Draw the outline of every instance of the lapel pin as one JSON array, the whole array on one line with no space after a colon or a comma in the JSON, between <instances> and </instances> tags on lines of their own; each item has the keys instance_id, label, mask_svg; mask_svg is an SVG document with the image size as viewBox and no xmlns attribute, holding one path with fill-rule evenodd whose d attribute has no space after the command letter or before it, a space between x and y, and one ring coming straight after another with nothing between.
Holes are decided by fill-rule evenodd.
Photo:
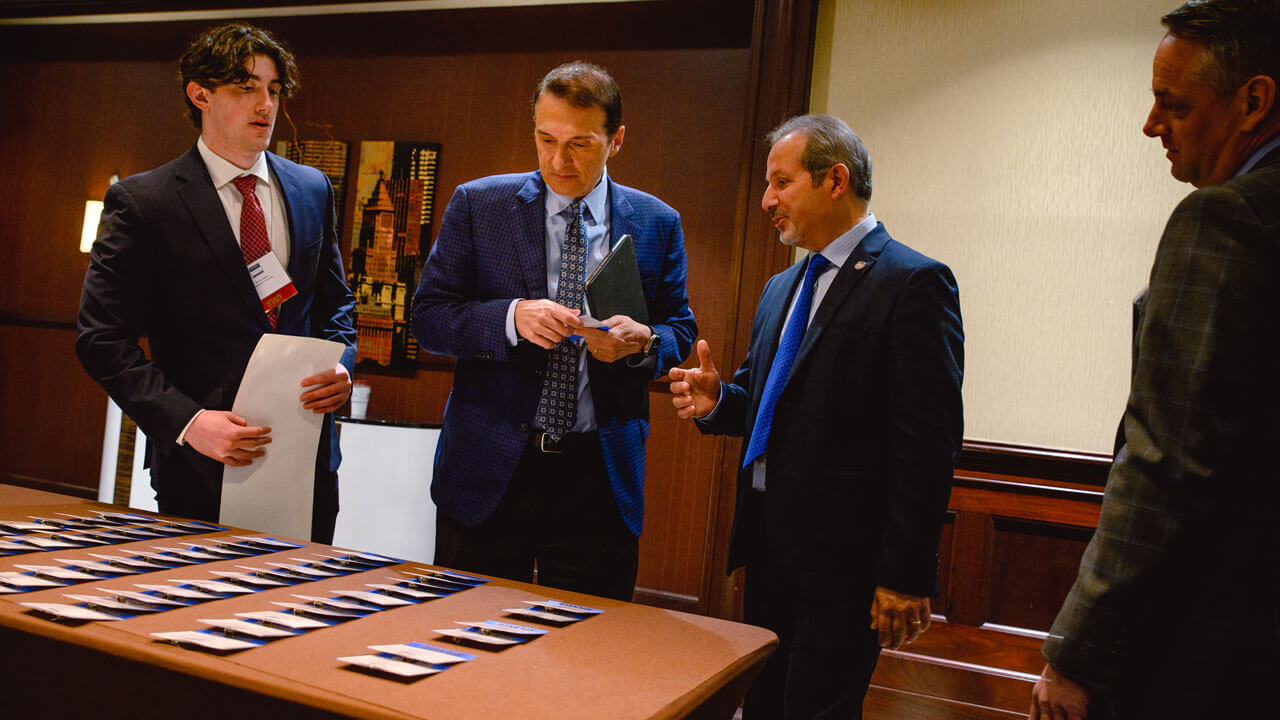
<instances>
[{"instance_id":1,"label":"lapel pin","mask_svg":"<svg viewBox=\"0 0 1280 720\"><path fill-rule=\"evenodd\" d=\"M856 270L861 270L865 268L867 264L864 260L860 260L855 263L854 268Z\"/></svg>"}]
</instances>

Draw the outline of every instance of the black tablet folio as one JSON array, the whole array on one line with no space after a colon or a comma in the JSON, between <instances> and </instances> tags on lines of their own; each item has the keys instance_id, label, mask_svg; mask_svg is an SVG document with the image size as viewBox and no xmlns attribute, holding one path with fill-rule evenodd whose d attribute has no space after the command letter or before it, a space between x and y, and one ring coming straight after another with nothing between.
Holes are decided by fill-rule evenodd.
<instances>
[{"instance_id":1,"label":"black tablet folio","mask_svg":"<svg viewBox=\"0 0 1280 720\"><path fill-rule=\"evenodd\" d=\"M615 315L624 315L642 324L648 325L649 319L632 236L628 234L622 236L586 281L585 289L592 316L600 321Z\"/></svg>"}]
</instances>

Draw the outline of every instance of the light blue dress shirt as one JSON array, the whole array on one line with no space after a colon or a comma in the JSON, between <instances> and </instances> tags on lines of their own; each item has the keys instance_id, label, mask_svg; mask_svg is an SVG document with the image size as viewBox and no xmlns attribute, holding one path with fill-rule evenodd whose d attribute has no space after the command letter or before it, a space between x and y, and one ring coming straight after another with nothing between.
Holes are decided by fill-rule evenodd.
<instances>
[{"instance_id":1,"label":"light blue dress shirt","mask_svg":"<svg viewBox=\"0 0 1280 720\"><path fill-rule=\"evenodd\" d=\"M587 254L585 273L587 278L607 255L611 246L608 188L608 176L606 170L597 184L582 200L583 226ZM558 285L562 247L570 218L569 207L574 199L556 193L547 186L545 193L546 278L548 298L555 300ZM569 432L585 432L597 429L593 401L588 390L587 355L584 341L578 340L578 397L576 420ZM509 343L514 346L520 341L514 321L516 303L525 298L519 298L509 305L506 322L506 334Z\"/></svg>"}]
</instances>

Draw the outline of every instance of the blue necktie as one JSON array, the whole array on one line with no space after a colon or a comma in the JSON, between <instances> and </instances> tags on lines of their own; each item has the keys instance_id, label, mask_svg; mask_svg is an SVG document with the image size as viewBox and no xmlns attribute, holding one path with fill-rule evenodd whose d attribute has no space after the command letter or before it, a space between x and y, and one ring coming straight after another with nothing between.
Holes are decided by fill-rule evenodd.
<instances>
[{"instance_id":1,"label":"blue necktie","mask_svg":"<svg viewBox=\"0 0 1280 720\"><path fill-rule=\"evenodd\" d=\"M794 306L772 362L759 406L742 468L746 469L765 452L772 423L775 406L788 377L808 323L817 276L829 263L821 254L810 254L807 269Z\"/></svg>"},{"instance_id":2,"label":"blue necktie","mask_svg":"<svg viewBox=\"0 0 1280 720\"><path fill-rule=\"evenodd\" d=\"M578 374L578 345L567 337L548 351L547 363L540 401L535 416L535 423L557 441L570 431L576 421ZM586 252L580 199L576 199L568 206L571 214L562 248L556 303L575 310L582 307Z\"/></svg>"}]
</instances>

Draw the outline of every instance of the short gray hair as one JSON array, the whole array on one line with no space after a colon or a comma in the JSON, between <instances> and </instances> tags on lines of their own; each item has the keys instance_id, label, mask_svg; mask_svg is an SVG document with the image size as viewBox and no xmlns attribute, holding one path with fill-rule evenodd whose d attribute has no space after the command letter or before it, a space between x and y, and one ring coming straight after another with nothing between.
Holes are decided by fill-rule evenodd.
<instances>
[{"instance_id":1,"label":"short gray hair","mask_svg":"<svg viewBox=\"0 0 1280 720\"><path fill-rule=\"evenodd\" d=\"M815 186L822 182L831 168L838 164L844 164L849 170L851 187L857 197L867 202L872 198L872 171L870 158L861 140L843 120L824 114L809 114L790 118L769 133L767 139L771 147L786 136L796 132L804 133L806 143L801 155L801 163L809 173Z\"/></svg>"}]
</instances>

